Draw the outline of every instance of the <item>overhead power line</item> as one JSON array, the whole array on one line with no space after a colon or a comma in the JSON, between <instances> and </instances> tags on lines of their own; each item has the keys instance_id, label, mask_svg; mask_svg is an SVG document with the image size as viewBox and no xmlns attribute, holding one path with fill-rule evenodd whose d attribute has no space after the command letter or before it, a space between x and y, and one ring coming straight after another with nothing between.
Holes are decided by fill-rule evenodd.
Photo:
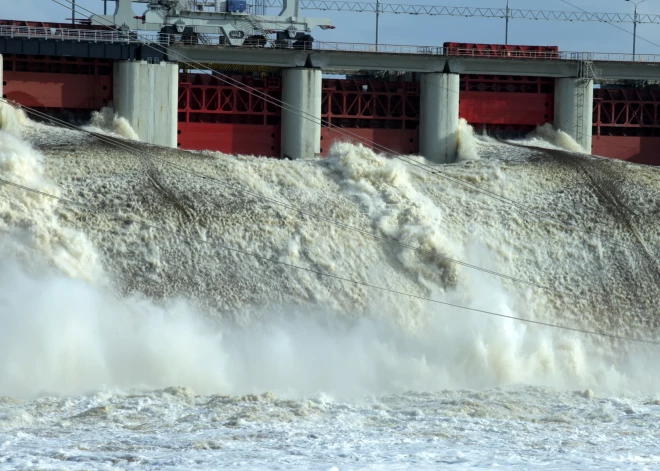
<instances>
[{"instance_id":1,"label":"overhead power line","mask_svg":"<svg viewBox=\"0 0 660 471\"><path fill-rule=\"evenodd\" d=\"M372 288L409 297L428 301L429 302L482 313L504 318L571 331L629 341L656 344L660 344L660 342L653 340L637 339L629 337L625 337L598 331L591 331L532 320L515 317L489 311L471 308L450 303L440 301L429 298L395 290L377 286L315 270L290 264L276 260L261 256L257 254L225 246L220 243L190 236L182 236L175 231L142 221L138 221L132 220L132 221L152 228L179 235L181 237L192 240L193 239L209 244L214 244L229 251L251 256L268 262L275 263L313 273L338 280ZM27 191L39 191L18 185L4 179L2 182L9 185L20 187ZM68 200L68 204L73 204L80 206L85 204L74 202ZM60 198L40 192L41 194L65 201ZM119 216L115 214L114 217L127 220L126 216Z\"/></svg>"},{"instance_id":2,"label":"overhead power line","mask_svg":"<svg viewBox=\"0 0 660 471\"><path fill-rule=\"evenodd\" d=\"M449 175L436 166L429 165L415 160L409 156L402 154L359 135L347 129L341 128L321 118L320 124L333 132L353 141L372 146L376 151L385 152L395 159L461 186L468 188L490 197L499 202L508 205L537 216L546 221L567 229L589 235L594 235L591 231L585 230L539 211L531 209L520 203L491 191ZM192 68L207 70L221 82L247 90L250 94L278 107L302 117L307 120L319 123L318 118L295 107L283 101L270 96L255 88L246 85L232 77L210 69L203 64L199 63L184 55L160 44L146 39L139 39L142 43L175 57ZM119 26L112 21L106 20L108 25L119 30ZM78 5L77 8L90 14L94 12ZM57 0L51 0L64 7L68 6ZM73 0L60 0L70 5Z\"/></svg>"},{"instance_id":3,"label":"overhead power line","mask_svg":"<svg viewBox=\"0 0 660 471\"><path fill-rule=\"evenodd\" d=\"M409 249L437 260L442 260L489 274L558 294L569 296L570 293L560 291L541 284L491 270L440 254L434 251L426 249L416 245L406 243L392 237L386 236L348 224L294 205L288 202L275 199L246 189L240 186L190 169L184 166L156 157L135 147L128 142L120 141L66 122L37 110L23 106L4 98L0 98L0 103L5 103L10 106L19 106L27 113L41 119L50 121L57 125L93 136L99 140L117 148L145 157L150 178L152 178L154 170L152 161L160 162L182 172L190 174L198 178L211 181L227 188L238 191L249 197L255 198L271 205L279 206L309 217L332 224L338 227L398 246ZM166 191L161 185L158 190ZM176 199L170 195L170 199Z\"/></svg>"},{"instance_id":4,"label":"overhead power line","mask_svg":"<svg viewBox=\"0 0 660 471\"><path fill-rule=\"evenodd\" d=\"M163 232L185 240L193 241L216 247L232 253L248 256L262 261L313 274L362 287L398 295L431 303L505 319L567 331L586 335L603 337L618 340L654 345L660 345L660 341L649 339L624 336L599 331L583 329L530 319L522 318L482 309L468 307L402 291L388 288L349 278L331 274L326 272L289 263L252 252L225 245L219 240L205 238L182 234L178 231L153 223L106 211L100 211L90 208L84 203L53 195L33 188L0 178L0 183L33 193L60 201L65 204L88 209L92 212L105 215L122 222L129 222L141 225L145 227Z\"/></svg>"},{"instance_id":5,"label":"overhead power line","mask_svg":"<svg viewBox=\"0 0 660 471\"><path fill-rule=\"evenodd\" d=\"M507 198L451 176L434 167L416 161L385 147L364 139L347 130L335 126L322 119L321 124L344 136L357 141L372 144L379 150L387 152L395 158L459 185L467 187L491 197L500 202L511 205L525 211L536 215L548 221L575 231L591 235L590 231L583 230L573 225L568 225L564 222L530 209L523 205ZM295 211L320 220L324 220L350 230L360 232L371 237L409 248L418 252L430 255L437 259L442 259L471 268L549 291L560 293L558 290L512 276L492 271L435 253L430 253L417 246L406 244L399 240L360 229L296 207L284 202L270 199L260 195L249 192L241 188L237 189L243 193ZM306 119L318 122L318 119L282 101L265 95L261 92L217 71L212 71L213 75L225 83L249 89L248 93L261 97L266 101L280 107L291 112L298 114ZM201 178L212 180L227 186L227 182L202 174L164 160L165 164L186 172L192 173ZM171 53L171 49L147 40L142 42L166 53ZM151 161L151 155L146 155L148 164L149 175L157 184L157 179ZM200 68L206 67L181 54L177 53L189 65L194 65ZM129 150L138 151L130 146L123 146ZM118 27L113 22L107 21L111 26ZM72 0L61 0L70 4ZM56 3L64 5L57 0L52 0ZM92 13L82 7L77 7L83 10ZM162 188L163 192L167 193L166 189Z\"/></svg>"},{"instance_id":6,"label":"overhead power line","mask_svg":"<svg viewBox=\"0 0 660 471\"><path fill-rule=\"evenodd\" d=\"M615 22L607 21L603 21L609 24L614 27L626 33L653 45L660 48L660 44L657 43L636 34L636 32L632 32L615 24L612 24ZM576 5L566 0L559 0L564 3L574 8L579 10L584 13L588 13L587 11ZM660 15L643 15L637 14L638 19L635 23L643 23L639 19L640 17L647 16L645 17L652 16L656 17ZM653 23L648 21L645 23Z\"/></svg>"},{"instance_id":7,"label":"overhead power line","mask_svg":"<svg viewBox=\"0 0 660 471\"><path fill-rule=\"evenodd\" d=\"M466 7L430 5L418 5L366 2L350 2L326 0L300 0L301 8L309 10L359 12L402 14L413 15L493 18L510 19L543 20L572 21L579 22L636 23L647 23L660 24L660 15L650 14L639 14L636 21L633 15L625 13L605 13L581 11L561 11L510 9L500 8ZM267 7L282 7L282 0L264 0Z\"/></svg>"}]
</instances>

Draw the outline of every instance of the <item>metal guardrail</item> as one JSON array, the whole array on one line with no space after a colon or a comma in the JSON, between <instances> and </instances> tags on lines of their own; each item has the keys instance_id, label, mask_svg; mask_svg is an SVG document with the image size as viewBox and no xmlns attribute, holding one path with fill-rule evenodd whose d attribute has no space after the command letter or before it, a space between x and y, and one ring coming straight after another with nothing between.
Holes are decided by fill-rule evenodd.
<instances>
[{"instance_id":1,"label":"metal guardrail","mask_svg":"<svg viewBox=\"0 0 660 471\"><path fill-rule=\"evenodd\" d=\"M242 47L248 49L258 48L263 49L291 49L344 52L357 52L383 54L403 54L485 58L527 59L550 60L632 62L660 63L660 55L649 55L614 53L566 52L522 50L518 51L504 50L462 49L453 47L448 50L441 46L402 45L326 42L321 41L305 42L285 43L269 40L257 44L247 44ZM222 35L205 35L205 40L203 44L194 38L177 35L167 35L154 32L133 32L109 30L93 30L16 26L0 26L0 37L76 41L84 42L131 43L155 42L163 46L179 45L190 46L202 46L235 47L224 45Z\"/></svg>"},{"instance_id":2,"label":"metal guardrail","mask_svg":"<svg viewBox=\"0 0 660 471\"><path fill-rule=\"evenodd\" d=\"M107 30L93 30L73 29L38 27L16 26L0 26L0 37L36 39L64 40L69 41L92 42L121 43L140 42L136 35L130 35L128 32Z\"/></svg>"}]
</instances>

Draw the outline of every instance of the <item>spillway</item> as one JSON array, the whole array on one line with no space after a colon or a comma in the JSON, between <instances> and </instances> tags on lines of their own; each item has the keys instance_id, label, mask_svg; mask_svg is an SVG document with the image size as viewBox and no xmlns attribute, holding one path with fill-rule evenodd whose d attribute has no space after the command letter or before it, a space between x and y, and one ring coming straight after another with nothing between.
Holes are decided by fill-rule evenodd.
<instances>
[{"instance_id":1,"label":"spillway","mask_svg":"<svg viewBox=\"0 0 660 471\"><path fill-rule=\"evenodd\" d=\"M422 414L460 414L468 405L475 414L465 419L470 431L481 412L485 424L553 416L547 403L579 411L584 398L563 392L590 389L584 396L629 397L632 409L644 410L651 425L658 377L657 346L550 328L440 304L434 301L579 329L648 340L658 340L658 227L660 175L655 168L583 155L568 137L544 126L522 141L501 141L478 135L461 122L458 163L436 166L417 156L403 161L348 143L335 143L327 158L286 161L154 147L121 137L135 137L127 123L109 113L95 116L89 128L105 138L29 121L22 113L3 106L0 136L0 178L45 193L37 194L6 184L0 186L0 284L0 355L0 394L21 399L0 402L0 426L12 430L51 430L49 423L70 415L75 431L94 423L100 437L118 424L128 443L147 444L129 428L143 423L148 435L167 429L166 420L138 418L135 393L181 425L188 414L198 414L212 431L211 404L225 404L218 427L233 427L240 444L243 431L262 423L277 441L284 423L306 435L316 434L302 417L311 413L331 444L329 419L346 405L362 421L355 437L381 437L359 398L372 397L397 425L417 416L425 437L439 422L421 423ZM594 404L591 429L603 440L600 452L608 452L606 425L627 413L625 404L598 413ZM495 403L526 404L526 411L504 412ZM349 458L318 454L323 464L343 463ZM43 406L57 396L71 398L68 406ZM229 446L217 437L204 439L208 449ZM544 430L519 431L529 440L540 440ZM470 448L468 462L479 464L480 447ZM498 276L450 261L456 260L504 275ZM168 430L182 447L185 432ZM462 440L453 427L442 440ZM244 401L252 401L252 415L242 415ZM387 461L386 442L373 439ZM147 462L156 467L159 459L149 451ZM70 446L53 438L53 450ZM250 453L236 445L242 460ZM59 459L45 450L46 462Z\"/></svg>"}]
</instances>

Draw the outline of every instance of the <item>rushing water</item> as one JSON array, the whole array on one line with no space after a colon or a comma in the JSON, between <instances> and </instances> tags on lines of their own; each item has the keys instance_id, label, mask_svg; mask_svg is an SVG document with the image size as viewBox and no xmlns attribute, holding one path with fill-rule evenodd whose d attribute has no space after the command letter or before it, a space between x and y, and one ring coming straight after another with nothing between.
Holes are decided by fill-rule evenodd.
<instances>
[{"instance_id":1,"label":"rushing water","mask_svg":"<svg viewBox=\"0 0 660 471\"><path fill-rule=\"evenodd\" d=\"M336 145L329 159L292 162L155 148L118 137L135 138L128 124L105 112L94 117L90 129L112 135L120 148L86 134L33 123L18 111L0 108L0 178L84 205L75 205L3 184L0 190L0 469L423 469L462 467L651 469L660 466L660 419L659 347L553 329L434 303L423 298L581 329L658 340L660 174L657 169L585 156L567 136L542 127L528 140L508 143L473 135L468 125L461 129L461 161L428 171L425 160L413 156L411 165L351 144ZM515 278L504 278L450 262L452 258ZM386 291L322 276L320 272L392 290Z\"/></svg>"}]
</instances>

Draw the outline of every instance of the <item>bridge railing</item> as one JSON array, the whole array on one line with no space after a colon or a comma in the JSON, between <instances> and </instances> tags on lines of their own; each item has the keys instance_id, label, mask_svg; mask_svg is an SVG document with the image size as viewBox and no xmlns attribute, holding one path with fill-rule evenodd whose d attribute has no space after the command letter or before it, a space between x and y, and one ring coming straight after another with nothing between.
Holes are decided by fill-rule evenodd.
<instances>
[{"instance_id":1,"label":"bridge railing","mask_svg":"<svg viewBox=\"0 0 660 471\"><path fill-rule=\"evenodd\" d=\"M122 31L104 30L64 29L66 28L44 27L35 27L8 25L2 25L0 28L0 37L13 38L42 39L90 42L121 43L140 42L138 38L137 34Z\"/></svg>"},{"instance_id":2,"label":"bridge railing","mask_svg":"<svg viewBox=\"0 0 660 471\"><path fill-rule=\"evenodd\" d=\"M396 54L407 54L440 55L456 57L480 57L551 60L569 60L573 61L580 60L626 62L660 62L660 54L640 54L614 53L557 51L509 50L487 50L475 48L445 48L441 46L397 45L380 44L380 45L352 43L340 43L315 41L305 45L305 49L332 51L365 52Z\"/></svg>"},{"instance_id":3,"label":"bridge railing","mask_svg":"<svg viewBox=\"0 0 660 471\"><path fill-rule=\"evenodd\" d=\"M246 49L293 49L323 51L375 53L379 54L406 54L463 57L557 60L580 60L630 62L660 62L660 55L638 55L615 53L567 52L523 50L488 50L472 48L446 48L438 46L403 45L329 42L320 41L302 42L279 42L262 38L246 42L242 47ZM94 30L57 28L53 27L34 27L10 25L0 25L0 37L56 40L67 41L114 43L130 43L155 42L163 46L181 45L188 46L212 46L235 47L225 45L224 37L220 35L169 35L156 32L132 32L100 29Z\"/></svg>"}]
</instances>

